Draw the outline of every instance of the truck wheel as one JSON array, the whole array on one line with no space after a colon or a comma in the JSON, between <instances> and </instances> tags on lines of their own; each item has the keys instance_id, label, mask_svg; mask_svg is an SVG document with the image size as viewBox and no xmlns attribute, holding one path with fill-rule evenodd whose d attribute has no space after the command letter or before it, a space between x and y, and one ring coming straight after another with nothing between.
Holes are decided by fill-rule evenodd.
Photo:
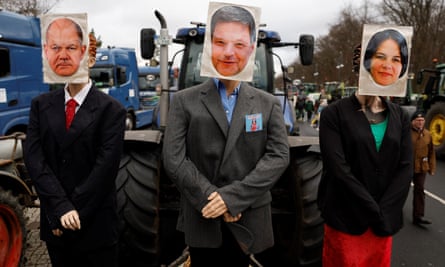
<instances>
[{"instance_id":1,"label":"truck wheel","mask_svg":"<svg viewBox=\"0 0 445 267\"><path fill-rule=\"evenodd\" d=\"M0 188L0 266L19 266L23 259L26 241L26 233L25 222L23 212L23 208L15 197L9 192L7 192Z\"/></svg>"},{"instance_id":2,"label":"truck wheel","mask_svg":"<svg viewBox=\"0 0 445 267\"><path fill-rule=\"evenodd\" d=\"M134 117L131 113L127 113L126 116L125 125L125 129L128 130L133 130L135 128Z\"/></svg>"},{"instance_id":3,"label":"truck wheel","mask_svg":"<svg viewBox=\"0 0 445 267\"><path fill-rule=\"evenodd\" d=\"M429 129L436 152L440 155L445 155L445 102L437 102L432 105L427 114L425 124L427 129Z\"/></svg>"},{"instance_id":4,"label":"truck wheel","mask_svg":"<svg viewBox=\"0 0 445 267\"><path fill-rule=\"evenodd\" d=\"M118 175L116 180L117 190L117 199L119 219L119 266L131 266L135 267L142 266L146 267L153 266L159 266L160 247L159 240L159 180L160 158L160 146L155 144L135 142L126 142L123 155L121 159Z\"/></svg>"}]
</instances>

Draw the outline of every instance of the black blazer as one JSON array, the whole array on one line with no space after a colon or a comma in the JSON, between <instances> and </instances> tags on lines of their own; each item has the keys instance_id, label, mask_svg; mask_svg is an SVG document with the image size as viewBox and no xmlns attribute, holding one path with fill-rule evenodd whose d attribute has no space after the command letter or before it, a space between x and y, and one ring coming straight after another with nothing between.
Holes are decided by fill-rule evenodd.
<instances>
[{"instance_id":1,"label":"black blazer","mask_svg":"<svg viewBox=\"0 0 445 267\"><path fill-rule=\"evenodd\" d=\"M387 236L396 233L403 225L402 209L408 193L413 170L412 159L412 146L410 134L410 124L408 116L399 106L383 99L388 111L388 125L379 151L377 151L375 141L368 121L356 97L352 96L330 105L322 111L320 118L320 145L323 161L323 173L318 192L318 201L323 217L328 225L338 230L352 234L360 234L365 232L370 226L376 235Z\"/></svg>"},{"instance_id":2,"label":"black blazer","mask_svg":"<svg viewBox=\"0 0 445 267\"><path fill-rule=\"evenodd\" d=\"M117 242L117 220L115 178L117 174L123 143L126 111L120 103L111 97L99 91L93 86L76 114L69 130L65 131L65 119L64 90L56 90L36 97L32 102L25 146L25 163L38 194L41 205L41 240L60 245L66 242L83 249L92 249L100 246L113 244ZM81 221L81 231L64 230L61 237L54 236L51 230L57 228L63 229L60 224L60 217L65 213L74 209L78 210Z\"/></svg>"}]
</instances>

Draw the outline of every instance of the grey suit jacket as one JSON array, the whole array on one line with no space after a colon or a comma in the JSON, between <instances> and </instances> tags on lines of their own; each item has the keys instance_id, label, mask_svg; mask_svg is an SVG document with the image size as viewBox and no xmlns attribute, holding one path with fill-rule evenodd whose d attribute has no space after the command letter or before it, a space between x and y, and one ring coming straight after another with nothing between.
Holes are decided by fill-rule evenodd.
<instances>
[{"instance_id":1,"label":"grey suit jacket","mask_svg":"<svg viewBox=\"0 0 445 267\"><path fill-rule=\"evenodd\" d=\"M168 124L165 134L163 150L163 159L165 170L181 192L181 210L178 220L178 229L185 233L185 240L188 245L196 247L217 247L222 243L221 228L222 218L206 219L202 217L201 210L208 202L207 197L214 191L219 192L232 215L243 214L238 223L227 223L246 253L257 253L273 245L273 236L270 207L271 195L269 191L287 167L289 160L289 150L286 130L279 101L272 95L242 83L230 126L227 120L218 91L212 79L202 84L179 92L173 97L168 117ZM261 114L263 131L251 132L246 130L246 115Z\"/></svg>"}]
</instances>

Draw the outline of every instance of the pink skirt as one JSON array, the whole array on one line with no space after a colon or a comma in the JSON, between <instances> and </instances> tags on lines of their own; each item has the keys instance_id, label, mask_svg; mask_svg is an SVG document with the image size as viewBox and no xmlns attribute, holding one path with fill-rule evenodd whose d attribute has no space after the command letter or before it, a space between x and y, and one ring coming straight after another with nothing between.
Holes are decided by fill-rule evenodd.
<instances>
[{"instance_id":1,"label":"pink skirt","mask_svg":"<svg viewBox=\"0 0 445 267\"><path fill-rule=\"evenodd\" d=\"M391 261L392 237L382 237L376 236L370 228L363 235L351 235L336 230L326 225L325 226L324 240L323 247L323 267L390 267Z\"/></svg>"}]
</instances>

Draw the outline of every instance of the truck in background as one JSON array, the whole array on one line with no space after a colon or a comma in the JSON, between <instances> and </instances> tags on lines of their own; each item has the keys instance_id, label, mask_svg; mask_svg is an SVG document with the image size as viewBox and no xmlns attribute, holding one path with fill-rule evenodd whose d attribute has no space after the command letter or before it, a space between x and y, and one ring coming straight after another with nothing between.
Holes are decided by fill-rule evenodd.
<instances>
[{"instance_id":1,"label":"truck in background","mask_svg":"<svg viewBox=\"0 0 445 267\"><path fill-rule=\"evenodd\" d=\"M97 88L102 91L117 99L127 110L126 127L127 130L139 129L148 126L152 123L153 113L154 106L147 106L140 100L139 74L135 50L131 48L120 48L111 47L107 48L101 48L97 49L95 65L90 70L90 77L94 82Z\"/></svg>"},{"instance_id":2,"label":"truck in background","mask_svg":"<svg viewBox=\"0 0 445 267\"><path fill-rule=\"evenodd\" d=\"M31 100L36 96L51 89L48 84L43 83L42 66L40 26L39 18L33 17L29 17L6 11L0 9L0 135L7 135L17 132L26 132L26 128L28 123L30 106Z\"/></svg>"}]
</instances>

